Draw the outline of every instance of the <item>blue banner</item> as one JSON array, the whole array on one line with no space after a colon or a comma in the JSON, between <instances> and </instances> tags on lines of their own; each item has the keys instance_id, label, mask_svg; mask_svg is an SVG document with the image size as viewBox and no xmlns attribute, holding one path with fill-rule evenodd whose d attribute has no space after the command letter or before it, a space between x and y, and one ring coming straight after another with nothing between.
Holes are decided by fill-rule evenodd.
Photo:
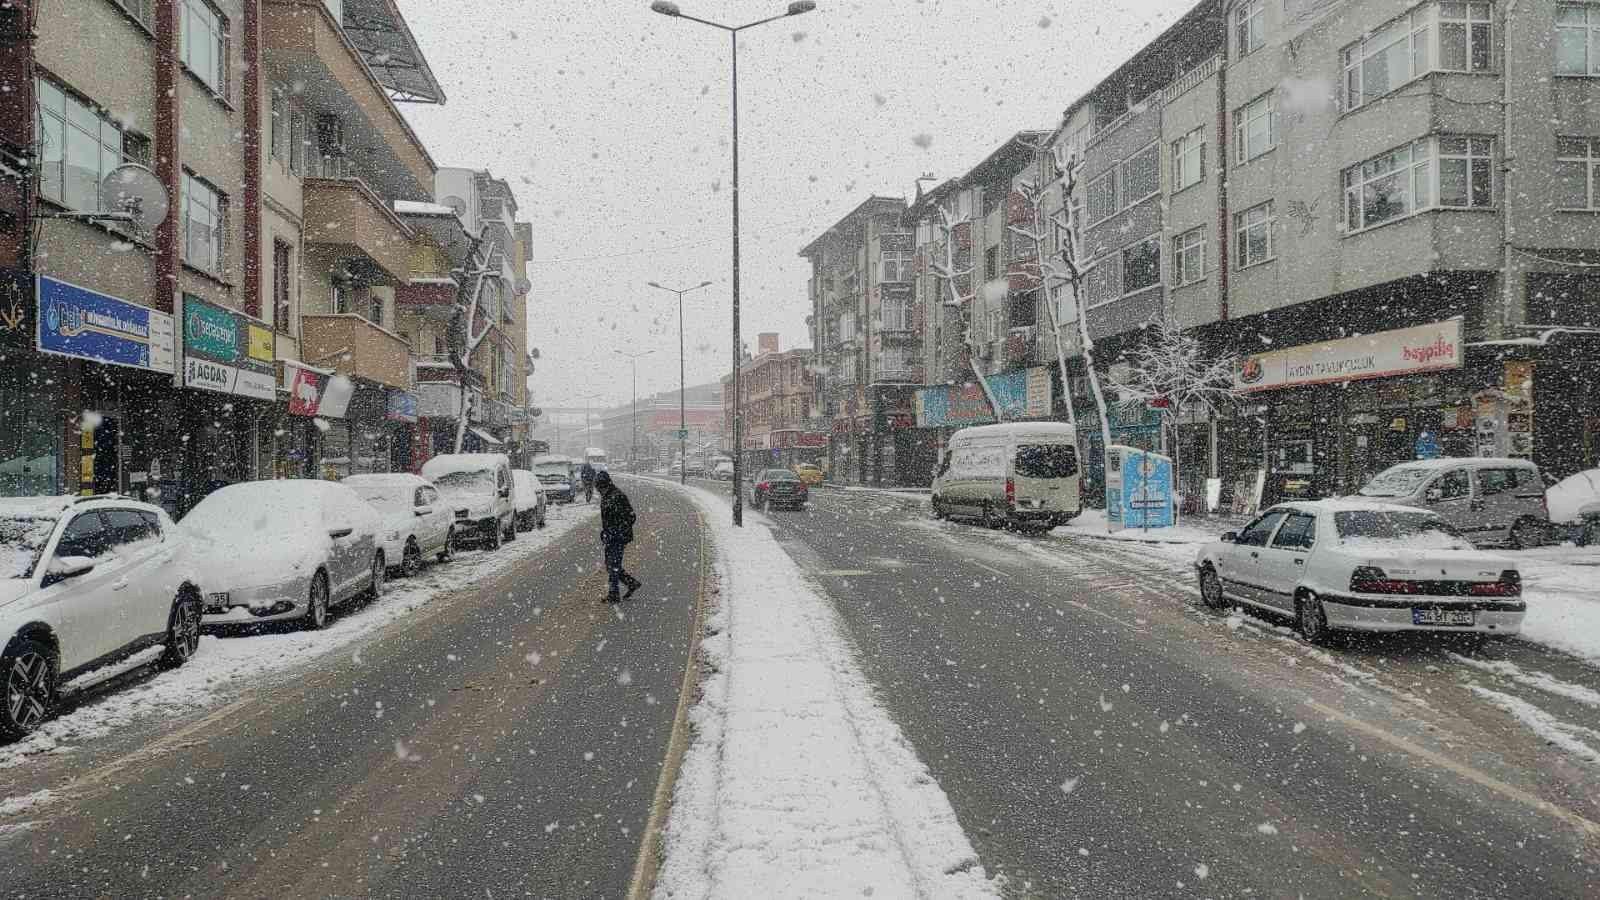
<instances>
[{"instance_id":1,"label":"blue banner","mask_svg":"<svg viewBox=\"0 0 1600 900\"><path fill-rule=\"evenodd\" d=\"M1173 524L1172 463L1168 457L1148 452L1134 451L1127 454L1123 465L1121 497L1122 521L1126 528L1151 528L1168 527Z\"/></svg>"},{"instance_id":2,"label":"blue banner","mask_svg":"<svg viewBox=\"0 0 1600 900\"><path fill-rule=\"evenodd\" d=\"M172 317L149 308L40 275L37 283L38 323L38 347L41 351L71 356L111 364L167 373L173 373L175 341Z\"/></svg>"},{"instance_id":3,"label":"blue banner","mask_svg":"<svg viewBox=\"0 0 1600 900\"><path fill-rule=\"evenodd\" d=\"M921 389L916 392L917 427L958 427L996 422L988 398L976 381L960 385L939 385ZM1025 369L988 376L986 380L1007 421L1013 421L1024 417L1027 407L1027 374Z\"/></svg>"}]
</instances>

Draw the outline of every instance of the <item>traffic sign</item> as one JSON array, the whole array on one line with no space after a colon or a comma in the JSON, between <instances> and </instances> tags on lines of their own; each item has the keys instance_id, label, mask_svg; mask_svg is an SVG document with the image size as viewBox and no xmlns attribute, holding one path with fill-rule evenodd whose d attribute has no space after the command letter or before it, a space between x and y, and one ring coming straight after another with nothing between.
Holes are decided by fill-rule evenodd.
<instances>
[{"instance_id":1,"label":"traffic sign","mask_svg":"<svg viewBox=\"0 0 1600 900\"><path fill-rule=\"evenodd\" d=\"M682 440L686 440L689 433L687 429L681 429L676 431L675 435L677 439Z\"/></svg>"}]
</instances>

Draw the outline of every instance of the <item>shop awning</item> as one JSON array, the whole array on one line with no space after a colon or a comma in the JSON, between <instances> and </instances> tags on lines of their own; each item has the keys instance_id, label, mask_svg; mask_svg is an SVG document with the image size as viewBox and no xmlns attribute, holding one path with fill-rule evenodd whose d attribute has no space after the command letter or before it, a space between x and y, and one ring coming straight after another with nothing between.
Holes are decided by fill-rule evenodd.
<instances>
[{"instance_id":1,"label":"shop awning","mask_svg":"<svg viewBox=\"0 0 1600 900\"><path fill-rule=\"evenodd\" d=\"M499 439L492 434L478 428L473 427L469 427L469 430L488 446L503 446L504 442Z\"/></svg>"}]
</instances>

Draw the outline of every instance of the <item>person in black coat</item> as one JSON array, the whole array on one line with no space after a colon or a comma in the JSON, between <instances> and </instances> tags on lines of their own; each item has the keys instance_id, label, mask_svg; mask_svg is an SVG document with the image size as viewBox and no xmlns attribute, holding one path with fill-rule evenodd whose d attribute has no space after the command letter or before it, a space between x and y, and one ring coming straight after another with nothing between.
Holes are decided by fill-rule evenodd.
<instances>
[{"instance_id":1,"label":"person in black coat","mask_svg":"<svg viewBox=\"0 0 1600 900\"><path fill-rule=\"evenodd\" d=\"M625 570L623 565L625 548L633 539L633 526L637 519L628 496L614 485L609 473L601 471L596 474L594 485L600 494L601 532L605 564L609 579L609 592L605 600L614 601L628 598L641 586L641 582ZM626 586L626 593L619 596L619 586Z\"/></svg>"}]
</instances>

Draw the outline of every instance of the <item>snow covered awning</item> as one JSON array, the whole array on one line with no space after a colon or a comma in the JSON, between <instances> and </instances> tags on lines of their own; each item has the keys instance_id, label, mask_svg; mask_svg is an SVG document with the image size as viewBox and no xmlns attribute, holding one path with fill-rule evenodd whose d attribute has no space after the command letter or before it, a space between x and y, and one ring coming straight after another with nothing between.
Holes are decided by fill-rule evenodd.
<instances>
[{"instance_id":1,"label":"snow covered awning","mask_svg":"<svg viewBox=\"0 0 1600 900\"><path fill-rule=\"evenodd\" d=\"M503 446L504 442L490 433L475 427L469 427L469 431L480 439L485 444L489 446Z\"/></svg>"}]
</instances>

